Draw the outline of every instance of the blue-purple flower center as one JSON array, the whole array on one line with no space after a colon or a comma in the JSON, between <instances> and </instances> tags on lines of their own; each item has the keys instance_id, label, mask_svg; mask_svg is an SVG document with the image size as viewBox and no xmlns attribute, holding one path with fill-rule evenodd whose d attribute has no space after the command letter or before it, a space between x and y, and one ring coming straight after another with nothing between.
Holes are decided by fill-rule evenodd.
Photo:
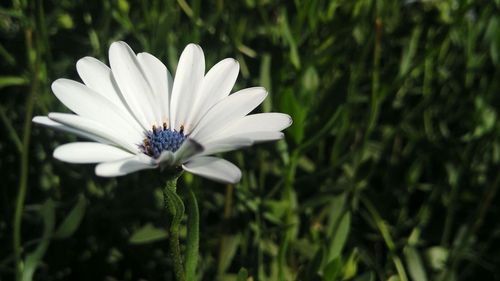
<instances>
[{"instance_id":1,"label":"blue-purple flower center","mask_svg":"<svg viewBox=\"0 0 500 281\"><path fill-rule=\"evenodd\" d=\"M183 126L179 132L169 129L164 123L164 126L160 128L153 126L152 130L150 130L145 133L145 137L142 144L139 145L142 152L152 157L157 158L160 156L163 151L169 151L174 152L179 149L182 144L186 138L183 131Z\"/></svg>"}]
</instances>

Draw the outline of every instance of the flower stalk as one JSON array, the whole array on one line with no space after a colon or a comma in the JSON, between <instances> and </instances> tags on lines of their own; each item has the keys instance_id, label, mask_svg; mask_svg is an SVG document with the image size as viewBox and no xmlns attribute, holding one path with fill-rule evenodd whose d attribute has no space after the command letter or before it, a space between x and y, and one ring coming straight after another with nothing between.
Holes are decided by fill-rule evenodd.
<instances>
[{"instance_id":1,"label":"flower stalk","mask_svg":"<svg viewBox=\"0 0 500 281\"><path fill-rule=\"evenodd\" d=\"M174 273L177 281L186 281L179 241L179 230L183 214L184 214L184 205L180 197L178 196L176 191L177 181L180 174L179 174L167 180L165 188L163 190L165 208L169 217L169 224L168 228L169 234L169 239L168 237L170 255L172 259L174 269Z\"/></svg>"},{"instance_id":2,"label":"flower stalk","mask_svg":"<svg viewBox=\"0 0 500 281\"><path fill-rule=\"evenodd\" d=\"M187 210L187 230L185 258L184 263L179 240L179 234L182 220L185 210L184 204L177 192L177 181L182 172L166 180L165 188L163 189L165 209L168 215L169 223L168 229L169 233L169 239L168 237L170 255L173 263L175 277L177 281L195 280L199 246L199 210L197 201L194 192L188 188L186 196Z\"/></svg>"}]
</instances>

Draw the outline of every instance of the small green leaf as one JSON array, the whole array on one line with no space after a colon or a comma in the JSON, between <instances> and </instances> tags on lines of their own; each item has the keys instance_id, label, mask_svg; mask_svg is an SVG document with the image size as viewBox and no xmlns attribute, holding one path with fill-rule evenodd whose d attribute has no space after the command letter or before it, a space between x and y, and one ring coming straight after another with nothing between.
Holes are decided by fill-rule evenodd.
<instances>
[{"instance_id":1,"label":"small green leaf","mask_svg":"<svg viewBox=\"0 0 500 281\"><path fill-rule=\"evenodd\" d=\"M323 280L328 281L332 280L336 280L337 277L341 270L341 267L342 263L340 257L337 257L326 264L323 271L323 276L324 276Z\"/></svg>"},{"instance_id":2,"label":"small green leaf","mask_svg":"<svg viewBox=\"0 0 500 281\"><path fill-rule=\"evenodd\" d=\"M424 281L428 280L427 277L426 272L424 267L419 253L415 248L410 246L410 247L405 247L404 252L408 266L409 273L412 278L412 280L419 281Z\"/></svg>"},{"instance_id":3,"label":"small green leaf","mask_svg":"<svg viewBox=\"0 0 500 281\"><path fill-rule=\"evenodd\" d=\"M121 12L125 14L127 14L129 12L130 8L130 6L127 0L119 0L118 3L118 7Z\"/></svg>"},{"instance_id":4,"label":"small green leaf","mask_svg":"<svg viewBox=\"0 0 500 281\"><path fill-rule=\"evenodd\" d=\"M74 22L70 14L66 13L62 13L64 14L59 15L58 20L60 26L65 29L70 29L74 28Z\"/></svg>"},{"instance_id":5,"label":"small green leaf","mask_svg":"<svg viewBox=\"0 0 500 281\"><path fill-rule=\"evenodd\" d=\"M319 271L325 257L325 251L324 247L320 247L316 254L309 264L308 267L307 272L307 276L310 281L314 276L316 276Z\"/></svg>"},{"instance_id":6,"label":"small green leaf","mask_svg":"<svg viewBox=\"0 0 500 281\"><path fill-rule=\"evenodd\" d=\"M86 209L86 200L84 196L80 195L77 202L74 207L59 226L54 235L55 238L66 238L71 236L78 228L84 216Z\"/></svg>"},{"instance_id":7,"label":"small green leaf","mask_svg":"<svg viewBox=\"0 0 500 281\"><path fill-rule=\"evenodd\" d=\"M350 212L347 212L342 218L331 239L329 250L329 260L336 258L340 255L345 244L346 243L350 228L350 223L351 217Z\"/></svg>"},{"instance_id":8,"label":"small green leaf","mask_svg":"<svg viewBox=\"0 0 500 281\"><path fill-rule=\"evenodd\" d=\"M186 241L185 262L186 280L192 280L196 279L196 269L198 261L199 251L199 241L200 237L199 228L199 209L195 193L189 188L186 196L187 196L187 230Z\"/></svg>"},{"instance_id":9,"label":"small green leaf","mask_svg":"<svg viewBox=\"0 0 500 281\"><path fill-rule=\"evenodd\" d=\"M400 66L399 75L402 76L406 75L411 68L412 64L415 60L415 55L417 51L418 45L418 43L422 30L421 28L415 28L412 33L411 38L408 44L406 49L403 51L403 55L400 61Z\"/></svg>"},{"instance_id":10,"label":"small green leaf","mask_svg":"<svg viewBox=\"0 0 500 281\"><path fill-rule=\"evenodd\" d=\"M432 269L439 271L443 269L444 269L449 254L448 249L438 246L437 246L429 248L426 252L426 255L428 262Z\"/></svg>"},{"instance_id":11,"label":"small green leaf","mask_svg":"<svg viewBox=\"0 0 500 281\"><path fill-rule=\"evenodd\" d=\"M345 280L352 278L356 275L357 271L358 259L358 251L356 247L351 253L347 261L344 265L343 268L343 274L342 279Z\"/></svg>"},{"instance_id":12,"label":"small green leaf","mask_svg":"<svg viewBox=\"0 0 500 281\"><path fill-rule=\"evenodd\" d=\"M290 59L292 63L295 67L296 69L300 69L301 65L300 58L298 52L297 45L296 41L293 36L289 26L286 10L282 10L281 17L280 15L279 21L281 29L281 34L286 42L287 42L289 47L290 47Z\"/></svg>"},{"instance_id":13,"label":"small green leaf","mask_svg":"<svg viewBox=\"0 0 500 281\"><path fill-rule=\"evenodd\" d=\"M251 48L243 44L239 44L237 47L240 52L251 58L255 58L257 56L257 52Z\"/></svg>"},{"instance_id":14,"label":"small green leaf","mask_svg":"<svg viewBox=\"0 0 500 281\"><path fill-rule=\"evenodd\" d=\"M400 281L402 280L398 277L400 276L394 275L393 275L389 277L387 281Z\"/></svg>"},{"instance_id":15,"label":"small green leaf","mask_svg":"<svg viewBox=\"0 0 500 281\"><path fill-rule=\"evenodd\" d=\"M25 260L24 267L22 272L21 281L31 281L36 270L39 264L47 250L50 243L50 239L54 229L55 221L55 208L54 203L52 199L48 199L43 205L40 210L40 214L43 219L43 234L35 250L27 255Z\"/></svg>"},{"instance_id":16,"label":"small green leaf","mask_svg":"<svg viewBox=\"0 0 500 281\"><path fill-rule=\"evenodd\" d=\"M271 200L267 200L262 204L265 206L265 210L263 216L268 220L272 222L277 224L281 224L283 222L283 218L286 214L286 211L289 206L289 203L285 201Z\"/></svg>"},{"instance_id":17,"label":"small green leaf","mask_svg":"<svg viewBox=\"0 0 500 281\"><path fill-rule=\"evenodd\" d=\"M346 198L345 193L341 193L343 194L336 196L332 199L331 200L330 206L332 207L328 208L331 210L330 213L328 221L328 228L330 231L328 235L333 236L336 227L339 223L339 221L342 216L344 212L345 198Z\"/></svg>"},{"instance_id":18,"label":"small green leaf","mask_svg":"<svg viewBox=\"0 0 500 281\"><path fill-rule=\"evenodd\" d=\"M302 78L302 85L304 90L308 93L312 93L316 92L320 84L318 74L315 67L311 66L312 67L308 67L304 74Z\"/></svg>"},{"instance_id":19,"label":"small green leaf","mask_svg":"<svg viewBox=\"0 0 500 281\"><path fill-rule=\"evenodd\" d=\"M28 79L24 78L26 77L18 76L1 76L0 79L0 89L5 88L3 87L15 86L24 85L28 84Z\"/></svg>"},{"instance_id":20,"label":"small green leaf","mask_svg":"<svg viewBox=\"0 0 500 281\"><path fill-rule=\"evenodd\" d=\"M238 281L247 281L248 277L248 272L245 268L241 268L238 273L237 280Z\"/></svg>"},{"instance_id":21,"label":"small green leaf","mask_svg":"<svg viewBox=\"0 0 500 281\"><path fill-rule=\"evenodd\" d=\"M290 114L293 118L294 121L290 128L287 130L291 135L297 144L301 143L304 137L304 133L305 129L307 113L308 108L299 102L294 93L290 88L283 93L281 101L281 107L284 112Z\"/></svg>"},{"instance_id":22,"label":"small green leaf","mask_svg":"<svg viewBox=\"0 0 500 281\"><path fill-rule=\"evenodd\" d=\"M231 264L240 244L241 236L239 235L224 235L221 240L220 255L217 267L218 274L221 275L228 269Z\"/></svg>"},{"instance_id":23,"label":"small green leaf","mask_svg":"<svg viewBox=\"0 0 500 281\"><path fill-rule=\"evenodd\" d=\"M261 85L270 93L272 93L272 88L271 67L271 56L269 53L265 53L262 57L260 69L260 85ZM263 112L270 112L272 107L272 99L270 98L266 98L262 104Z\"/></svg>"},{"instance_id":24,"label":"small green leaf","mask_svg":"<svg viewBox=\"0 0 500 281\"><path fill-rule=\"evenodd\" d=\"M149 223L134 232L130 237L129 239L129 243L134 244L141 244L150 243L164 239L168 236L168 235L167 231L163 229L157 228L150 223Z\"/></svg>"}]
</instances>

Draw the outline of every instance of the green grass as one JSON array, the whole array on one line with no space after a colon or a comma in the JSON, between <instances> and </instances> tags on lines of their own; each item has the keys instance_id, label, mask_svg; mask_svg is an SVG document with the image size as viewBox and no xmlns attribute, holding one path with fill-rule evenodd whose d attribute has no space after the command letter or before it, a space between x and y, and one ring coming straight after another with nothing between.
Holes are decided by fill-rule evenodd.
<instances>
[{"instance_id":1,"label":"green grass","mask_svg":"<svg viewBox=\"0 0 500 281\"><path fill-rule=\"evenodd\" d=\"M498 117L500 85L500 1L299 0L291 1L252 0L238 1L158 1L37 1L15 0L0 7L0 280L13 280L17 259L23 261L23 280L81 280L173 280L162 201L162 175L157 171L148 171L113 179L96 178L92 165L69 165L51 158L54 147L76 138L31 125L31 117L54 111L67 111L50 91L50 83L60 77L78 79L74 65L79 58L90 55L106 61L108 45L117 40L127 41L136 52L147 51L159 57L173 73L181 51L190 41L203 46L208 68L227 56L238 60L242 69L235 89L263 85L270 94L259 110L287 112L295 119L284 140L223 155L243 169L242 183L228 187L185 174L177 189L194 190L200 207L200 251L197 272L198 280L392 280L500 280L500 238L498 188L500 181L500 127ZM17 248L12 245L16 230L20 232ZM180 228L181 244L186 235L185 227Z\"/></svg>"}]
</instances>

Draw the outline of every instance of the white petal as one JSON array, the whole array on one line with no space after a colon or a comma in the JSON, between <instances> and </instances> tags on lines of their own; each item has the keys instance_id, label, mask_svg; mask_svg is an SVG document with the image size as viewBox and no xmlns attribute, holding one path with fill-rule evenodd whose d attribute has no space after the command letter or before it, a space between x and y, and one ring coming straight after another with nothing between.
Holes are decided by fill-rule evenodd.
<instances>
[{"instance_id":1,"label":"white petal","mask_svg":"<svg viewBox=\"0 0 500 281\"><path fill-rule=\"evenodd\" d=\"M200 155L207 155L235 150L244 147L251 146L254 142L250 137L246 137L234 136L236 137L231 137L223 139L218 139L212 142L204 143L205 150Z\"/></svg>"},{"instance_id":2,"label":"white petal","mask_svg":"<svg viewBox=\"0 0 500 281\"><path fill-rule=\"evenodd\" d=\"M112 78L111 70L109 67L97 59L92 57L84 57L79 60L76 65L77 71L80 77L87 87L104 96L115 104L119 106L123 106L122 102L112 83L111 76Z\"/></svg>"},{"instance_id":3,"label":"white petal","mask_svg":"<svg viewBox=\"0 0 500 281\"><path fill-rule=\"evenodd\" d=\"M97 122L107 127L114 128L121 131L125 134L135 137L141 136L140 132L131 127L127 119L122 116L119 108L104 97L82 84L72 80L66 79L59 79L52 83L52 89L57 98L72 111L81 116Z\"/></svg>"},{"instance_id":4,"label":"white petal","mask_svg":"<svg viewBox=\"0 0 500 281\"><path fill-rule=\"evenodd\" d=\"M139 124L133 115L132 116L122 99L121 94L116 86L116 82L112 75L111 70L108 66L97 59L92 57L84 57L78 61L76 65L78 73L85 85L110 101L119 108L122 114L121 115L126 119L129 124L137 130L142 130Z\"/></svg>"},{"instance_id":5,"label":"white petal","mask_svg":"<svg viewBox=\"0 0 500 281\"><path fill-rule=\"evenodd\" d=\"M115 42L110 46L109 53L109 58L113 76L116 81L125 101L139 121L146 130L150 129L153 124L159 125L163 121L157 119L159 115L159 106L154 101L152 90L146 79L145 75L140 66L135 54L129 46L124 42Z\"/></svg>"},{"instance_id":6,"label":"white petal","mask_svg":"<svg viewBox=\"0 0 500 281\"><path fill-rule=\"evenodd\" d=\"M239 64L236 60L229 58L221 61L212 67L203 78L200 86L190 115L186 124L191 124L195 125L204 114L214 105L229 95L236 81L239 70Z\"/></svg>"},{"instance_id":7,"label":"white petal","mask_svg":"<svg viewBox=\"0 0 500 281\"><path fill-rule=\"evenodd\" d=\"M201 157L197 157L187 163L183 165L184 170L189 172L218 182L225 183L231 183L233 184L239 182L241 178L241 172L239 168L230 162L220 158L203 156Z\"/></svg>"},{"instance_id":8,"label":"white petal","mask_svg":"<svg viewBox=\"0 0 500 281\"><path fill-rule=\"evenodd\" d=\"M204 149L204 147L193 139L187 138L182 144L179 148L174 154L174 161L173 165L178 165L185 162L192 157L197 154L201 153Z\"/></svg>"},{"instance_id":9,"label":"white petal","mask_svg":"<svg viewBox=\"0 0 500 281\"><path fill-rule=\"evenodd\" d=\"M264 131L260 132L255 132L245 133L231 136L234 137L248 138L250 139L255 143L263 142L268 141L276 141L281 139L285 136L282 132L270 131Z\"/></svg>"},{"instance_id":10,"label":"white petal","mask_svg":"<svg viewBox=\"0 0 500 281\"><path fill-rule=\"evenodd\" d=\"M92 142L76 142L62 145L56 148L53 153L54 158L63 161L73 163L96 163L120 160L123 159L133 157L134 155L119 148L112 146L104 144Z\"/></svg>"},{"instance_id":11,"label":"white petal","mask_svg":"<svg viewBox=\"0 0 500 281\"><path fill-rule=\"evenodd\" d=\"M225 127L213 132L209 138L201 139L197 139L203 143L212 141L215 139L221 139L236 135L266 132L278 132L288 127L292 124L292 120L289 115L281 113L260 113L258 114L252 114L236 120L230 123Z\"/></svg>"},{"instance_id":12,"label":"white petal","mask_svg":"<svg viewBox=\"0 0 500 281\"><path fill-rule=\"evenodd\" d=\"M267 94L264 88L260 87L254 87L241 90L229 96L221 101L211 108L195 127L190 136L191 137L197 139L204 139L209 137L214 132L224 127L233 121L241 118L249 113L259 105L265 98Z\"/></svg>"},{"instance_id":13,"label":"white petal","mask_svg":"<svg viewBox=\"0 0 500 281\"><path fill-rule=\"evenodd\" d=\"M165 122L169 122L169 109L170 95L172 87L173 80L171 75L164 64L158 59L152 55L144 52L137 55L138 60L140 64L148 82L155 96L156 101L160 107L160 115L159 119Z\"/></svg>"},{"instance_id":14,"label":"white petal","mask_svg":"<svg viewBox=\"0 0 500 281\"><path fill-rule=\"evenodd\" d=\"M77 135L77 136L102 143L106 143L110 144L113 143L109 141L91 133L82 131L65 125L54 121L45 116L37 116L32 119L34 123L48 127L53 129L70 133Z\"/></svg>"},{"instance_id":15,"label":"white petal","mask_svg":"<svg viewBox=\"0 0 500 281\"><path fill-rule=\"evenodd\" d=\"M139 155L134 157L126 159L110 162L101 163L96 166L95 171L96 175L104 177L109 177L122 176L134 172L145 169L153 169L157 167L157 166L152 159L148 159L142 155Z\"/></svg>"},{"instance_id":16,"label":"white petal","mask_svg":"<svg viewBox=\"0 0 500 281\"><path fill-rule=\"evenodd\" d=\"M267 131L261 132L256 132L233 135L228 137L213 139L213 140L202 145L206 148L200 155L207 155L235 150L245 147L250 146L256 143L268 141L274 141L282 139L285 135L281 132Z\"/></svg>"},{"instance_id":17,"label":"white petal","mask_svg":"<svg viewBox=\"0 0 500 281\"><path fill-rule=\"evenodd\" d=\"M197 91L203 77L205 69L205 61L202 49L197 45L193 44L189 44L182 53L179 61L173 85L170 110L170 117L171 127L179 131L182 124L185 128L185 130L189 130L191 124L186 124L187 118L195 101Z\"/></svg>"},{"instance_id":18,"label":"white petal","mask_svg":"<svg viewBox=\"0 0 500 281\"><path fill-rule=\"evenodd\" d=\"M90 134L95 135L110 142L110 143L115 144L134 153L138 153L138 145L142 140L141 138L137 139L133 138L115 130L115 128L107 128L96 122L82 117L77 115L60 113L49 113L49 118L55 121L78 130L86 132Z\"/></svg>"}]
</instances>

